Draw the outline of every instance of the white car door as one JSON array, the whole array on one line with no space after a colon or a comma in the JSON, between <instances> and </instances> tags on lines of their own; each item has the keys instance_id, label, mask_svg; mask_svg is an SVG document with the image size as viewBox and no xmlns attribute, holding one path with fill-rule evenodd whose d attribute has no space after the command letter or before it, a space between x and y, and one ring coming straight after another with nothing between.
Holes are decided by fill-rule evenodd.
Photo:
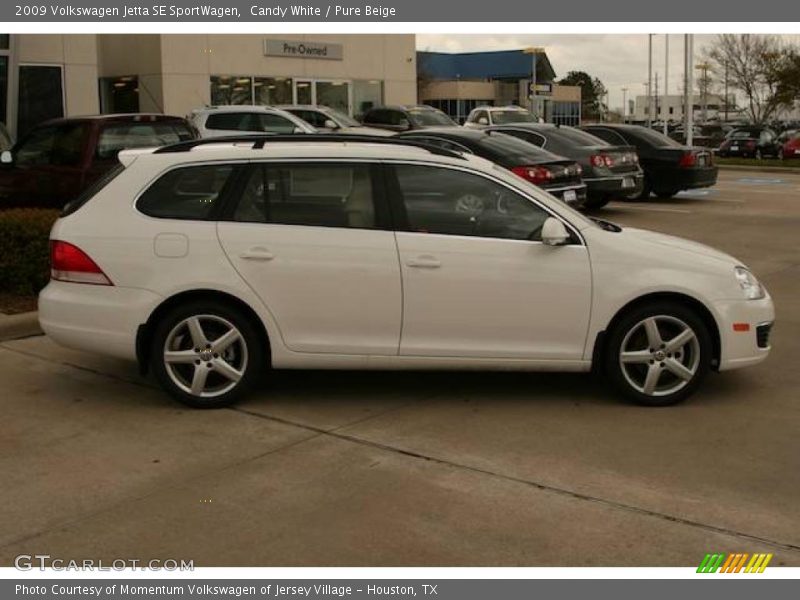
<instances>
[{"instance_id":1,"label":"white car door","mask_svg":"<svg viewBox=\"0 0 800 600\"><path fill-rule=\"evenodd\" d=\"M573 244L553 248L538 241L541 226L550 213L498 181L461 170L434 166L397 165L392 169L396 176L396 210L406 222L407 230L396 233L403 279L404 303L400 355L413 356L513 358L552 360L580 360L583 356L590 314L591 278L588 250L577 238Z\"/></svg>"},{"instance_id":2,"label":"white car door","mask_svg":"<svg viewBox=\"0 0 800 600\"><path fill-rule=\"evenodd\" d=\"M304 163L300 164L280 163L253 163L239 192L239 200L228 217L217 226L219 239L232 264L273 314L286 346L292 351L352 354L397 355L401 323L401 280L394 234L387 226L388 212L375 192L373 167L363 163Z\"/></svg>"}]
</instances>

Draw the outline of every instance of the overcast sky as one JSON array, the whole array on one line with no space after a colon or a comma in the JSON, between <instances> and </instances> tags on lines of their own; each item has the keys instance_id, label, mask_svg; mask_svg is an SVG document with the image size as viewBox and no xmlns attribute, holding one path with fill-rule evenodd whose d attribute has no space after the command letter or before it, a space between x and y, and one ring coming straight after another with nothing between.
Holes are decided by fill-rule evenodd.
<instances>
[{"instance_id":1,"label":"overcast sky","mask_svg":"<svg viewBox=\"0 0 800 600\"><path fill-rule=\"evenodd\" d=\"M634 96L646 94L648 36L619 34L576 35L566 34L540 35L535 34L441 35L431 35L417 34L417 50L455 52L518 49L531 46L543 46L559 79L571 70L582 70L594 77L599 77L609 90L611 107L615 109L623 105L623 94L620 88L627 87L628 100ZM682 87L683 69L683 35L671 34L669 38L670 55L669 68L669 92L676 93ZM654 74L658 73L659 94L663 93L663 80L665 68L665 36L661 34L653 36ZM697 34L695 38L695 63L699 60L702 48L714 40L715 36ZM800 36L783 36L796 44L800 41Z\"/></svg>"}]
</instances>

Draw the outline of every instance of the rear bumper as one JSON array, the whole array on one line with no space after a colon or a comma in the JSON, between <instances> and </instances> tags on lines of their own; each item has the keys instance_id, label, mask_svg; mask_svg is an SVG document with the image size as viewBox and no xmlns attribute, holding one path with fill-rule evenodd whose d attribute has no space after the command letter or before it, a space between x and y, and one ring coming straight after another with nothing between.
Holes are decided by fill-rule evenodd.
<instances>
[{"instance_id":1,"label":"rear bumper","mask_svg":"<svg viewBox=\"0 0 800 600\"><path fill-rule=\"evenodd\" d=\"M679 191L713 186L717 183L718 167L714 166L709 167L691 168L674 168L664 169L653 173L651 177L653 190L657 192L661 190L667 190L675 192Z\"/></svg>"},{"instance_id":2,"label":"rear bumper","mask_svg":"<svg viewBox=\"0 0 800 600\"><path fill-rule=\"evenodd\" d=\"M766 359L770 352L769 336L765 332L766 326L773 323L775 318L774 305L769 295L762 300L743 300L719 301L714 304L719 318L721 351L719 371L735 369L757 364ZM746 331L734 331L734 324L744 324L749 326Z\"/></svg>"},{"instance_id":3,"label":"rear bumper","mask_svg":"<svg viewBox=\"0 0 800 600\"><path fill-rule=\"evenodd\" d=\"M624 198L640 194L643 188L644 182L644 177L642 171L629 174L613 175L614 176L591 178L584 178L587 188L587 192L589 196L605 197L607 196L620 197ZM633 187L624 185L631 180L633 181Z\"/></svg>"},{"instance_id":4,"label":"rear bumper","mask_svg":"<svg viewBox=\"0 0 800 600\"><path fill-rule=\"evenodd\" d=\"M52 280L39 294L39 321L44 333L61 345L72 348L116 357L129 360L136 360L136 338L139 325L146 322L153 309L159 304L160 297L152 292L140 289L69 283Z\"/></svg>"}]
</instances>

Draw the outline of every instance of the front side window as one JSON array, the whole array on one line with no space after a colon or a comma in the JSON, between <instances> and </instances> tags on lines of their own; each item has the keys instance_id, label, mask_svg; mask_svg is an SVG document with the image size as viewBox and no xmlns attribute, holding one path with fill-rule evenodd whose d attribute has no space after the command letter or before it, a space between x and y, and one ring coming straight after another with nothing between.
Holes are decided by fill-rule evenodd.
<instances>
[{"instance_id":1,"label":"front side window","mask_svg":"<svg viewBox=\"0 0 800 600\"><path fill-rule=\"evenodd\" d=\"M373 229L377 227L373 188L370 166L359 164L325 164L281 165L255 165L249 173L241 196L233 213L234 221L309 226Z\"/></svg>"},{"instance_id":2,"label":"front side window","mask_svg":"<svg viewBox=\"0 0 800 600\"><path fill-rule=\"evenodd\" d=\"M204 165L176 168L163 175L157 180L142 194L137 203L137 207L142 213L153 217L188 220L203 220L207 219L235 169L235 165L227 164Z\"/></svg>"},{"instance_id":3,"label":"front side window","mask_svg":"<svg viewBox=\"0 0 800 600\"><path fill-rule=\"evenodd\" d=\"M275 114L266 113L255 116L258 124L258 129L253 129L256 131L268 132L282 134L290 134L294 132L296 127L294 123L288 119L282 116Z\"/></svg>"},{"instance_id":4,"label":"front side window","mask_svg":"<svg viewBox=\"0 0 800 600\"><path fill-rule=\"evenodd\" d=\"M424 166L403 165L395 167L397 182L405 210L410 232L470 236L518 240L541 240L541 226L549 216L547 212L517 193L495 182L480 176L458 170Z\"/></svg>"},{"instance_id":5,"label":"front side window","mask_svg":"<svg viewBox=\"0 0 800 600\"><path fill-rule=\"evenodd\" d=\"M492 119L494 124L504 124L532 122L536 122L536 119L529 112L521 110L501 110L492 110Z\"/></svg>"},{"instance_id":6,"label":"front side window","mask_svg":"<svg viewBox=\"0 0 800 600\"><path fill-rule=\"evenodd\" d=\"M439 126L452 126L457 124L451 118L441 111L433 109L408 109L408 115L413 124L418 127Z\"/></svg>"},{"instance_id":7,"label":"front side window","mask_svg":"<svg viewBox=\"0 0 800 600\"><path fill-rule=\"evenodd\" d=\"M45 165L64 166L77 166L81 160L85 142L87 127L85 123L74 123L61 125L47 126L35 129L21 141L15 150L14 160L17 166L41 166Z\"/></svg>"}]
</instances>

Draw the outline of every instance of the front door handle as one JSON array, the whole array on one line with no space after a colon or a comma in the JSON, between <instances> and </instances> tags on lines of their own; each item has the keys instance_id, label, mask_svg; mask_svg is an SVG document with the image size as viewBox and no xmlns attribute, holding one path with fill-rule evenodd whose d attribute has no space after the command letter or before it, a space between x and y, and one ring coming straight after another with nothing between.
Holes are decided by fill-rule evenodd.
<instances>
[{"instance_id":1,"label":"front door handle","mask_svg":"<svg viewBox=\"0 0 800 600\"><path fill-rule=\"evenodd\" d=\"M254 247L239 254L239 257L246 260L269 261L274 259L274 255L265 248L261 247Z\"/></svg>"},{"instance_id":2,"label":"front door handle","mask_svg":"<svg viewBox=\"0 0 800 600\"><path fill-rule=\"evenodd\" d=\"M406 261L406 266L414 268L422 268L433 269L441 267L441 262L433 256L423 255Z\"/></svg>"}]
</instances>

